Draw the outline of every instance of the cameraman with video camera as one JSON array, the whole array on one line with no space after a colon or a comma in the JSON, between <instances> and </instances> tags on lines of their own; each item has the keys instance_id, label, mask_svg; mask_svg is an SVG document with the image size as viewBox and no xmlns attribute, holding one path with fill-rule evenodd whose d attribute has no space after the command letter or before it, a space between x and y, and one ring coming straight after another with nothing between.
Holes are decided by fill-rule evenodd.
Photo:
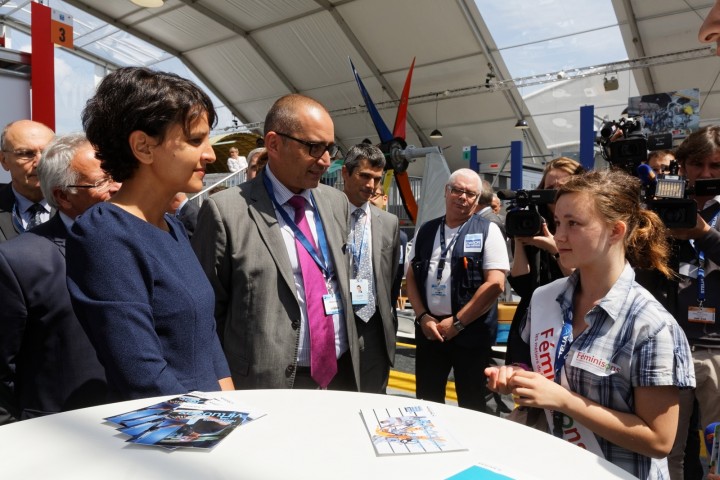
<instances>
[{"instance_id":1,"label":"cameraman with video camera","mask_svg":"<svg viewBox=\"0 0 720 480\"><path fill-rule=\"evenodd\" d=\"M508 281L512 288L521 298L513 317L508 337L506 363L527 363L527 344L520 339L519 326L524 317L535 289L570 274L572 270L563 267L557 259L558 252L553 236L555 229L553 215L554 203L538 205L538 212L542 218L541 231L535 236L515 235L513 241L513 261ZM572 175L582 173L585 169L576 161L567 157L560 157L547 162L537 190L557 189L560 184Z\"/></svg>"},{"instance_id":2,"label":"cameraman with video camera","mask_svg":"<svg viewBox=\"0 0 720 480\"><path fill-rule=\"evenodd\" d=\"M697 224L691 228L672 228L668 230L670 236L675 239L673 268L679 273L679 279L658 284L653 278L653 293L674 316L685 332L691 346L697 386L695 390L681 391L679 426L674 447L668 459L672 480L683 478L682 462L689 430L695 434L698 426L689 424L695 398L698 403L702 427L720 419L720 326L717 322L717 310L720 305L720 233L718 224L720 211L720 196L706 195L690 195L697 203ZM690 188L696 188L696 180L720 179L720 126L709 126L692 133L678 148L675 155L680 167L680 174L686 177Z\"/></svg>"}]
</instances>

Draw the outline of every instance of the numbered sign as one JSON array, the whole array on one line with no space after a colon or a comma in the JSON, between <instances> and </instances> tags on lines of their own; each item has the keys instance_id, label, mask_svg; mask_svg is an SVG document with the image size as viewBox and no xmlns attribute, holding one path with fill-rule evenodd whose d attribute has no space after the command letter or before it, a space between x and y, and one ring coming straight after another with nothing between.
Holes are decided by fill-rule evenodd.
<instances>
[{"instance_id":1,"label":"numbered sign","mask_svg":"<svg viewBox=\"0 0 720 480\"><path fill-rule=\"evenodd\" d=\"M73 48L73 18L72 16L54 9L51 10L51 38L54 43L69 48Z\"/></svg>"}]
</instances>

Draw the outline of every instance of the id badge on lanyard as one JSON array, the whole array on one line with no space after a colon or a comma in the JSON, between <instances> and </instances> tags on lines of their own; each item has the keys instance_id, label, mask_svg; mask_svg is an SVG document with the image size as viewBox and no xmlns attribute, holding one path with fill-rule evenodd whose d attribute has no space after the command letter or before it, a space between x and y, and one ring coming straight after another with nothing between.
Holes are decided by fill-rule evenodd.
<instances>
[{"instance_id":1,"label":"id badge on lanyard","mask_svg":"<svg viewBox=\"0 0 720 480\"><path fill-rule=\"evenodd\" d=\"M706 297L705 286L705 272L706 260L704 252L697 249L698 265L696 276L697 284L697 299L698 305L688 307L688 321L692 323L708 324L711 325L715 324L715 308L703 306ZM709 223L710 228L714 229L716 228L718 216L720 212L717 212L713 217ZM690 242L695 247L694 242Z\"/></svg>"}]
</instances>

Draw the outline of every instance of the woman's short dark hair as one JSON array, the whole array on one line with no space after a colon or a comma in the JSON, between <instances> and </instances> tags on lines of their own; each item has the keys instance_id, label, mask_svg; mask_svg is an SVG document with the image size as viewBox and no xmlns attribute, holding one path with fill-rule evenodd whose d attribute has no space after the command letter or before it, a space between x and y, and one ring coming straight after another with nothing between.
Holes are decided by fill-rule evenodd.
<instances>
[{"instance_id":1,"label":"woman's short dark hair","mask_svg":"<svg viewBox=\"0 0 720 480\"><path fill-rule=\"evenodd\" d=\"M138 130L163 141L168 128L174 124L182 125L184 133L188 136L192 123L205 112L210 126L214 127L217 117L211 100L196 84L173 73L155 71L142 67L125 67L112 72L102 80L95 95L88 101L82 113L82 122L88 139L97 151L96 157L102 161L101 167L117 181L121 182L132 177L139 164L132 152L128 140L131 133Z\"/></svg>"}]
</instances>

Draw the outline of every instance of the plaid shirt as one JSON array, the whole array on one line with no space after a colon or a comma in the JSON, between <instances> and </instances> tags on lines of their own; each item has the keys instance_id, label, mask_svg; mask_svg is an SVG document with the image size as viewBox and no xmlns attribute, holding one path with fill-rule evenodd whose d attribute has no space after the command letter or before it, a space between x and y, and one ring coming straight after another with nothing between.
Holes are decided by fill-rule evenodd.
<instances>
[{"instance_id":1,"label":"plaid shirt","mask_svg":"<svg viewBox=\"0 0 720 480\"><path fill-rule=\"evenodd\" d=\"M690 389L695 386L694 371L687 339L675 320L646 290L634 281L635 273L628 263L608 294L594 306L585 317L588 327L571 345L564 368L571 390L610 409L622 412L634 412L634 387L673 386ZM560 279L535 291L522 331L523 340L529 344L533 308L540 315L552 314L557 319L558 329L562 326L564 313L572 314L572 299L580 278L577 271L566 279ZM669 478L666 459L652 459L616 445L596 435L606 459L642 479L653 478ZM618 370L614 374L602 376L570 364L578 351L611 362Z\"/></svg>"}]
</instances>

